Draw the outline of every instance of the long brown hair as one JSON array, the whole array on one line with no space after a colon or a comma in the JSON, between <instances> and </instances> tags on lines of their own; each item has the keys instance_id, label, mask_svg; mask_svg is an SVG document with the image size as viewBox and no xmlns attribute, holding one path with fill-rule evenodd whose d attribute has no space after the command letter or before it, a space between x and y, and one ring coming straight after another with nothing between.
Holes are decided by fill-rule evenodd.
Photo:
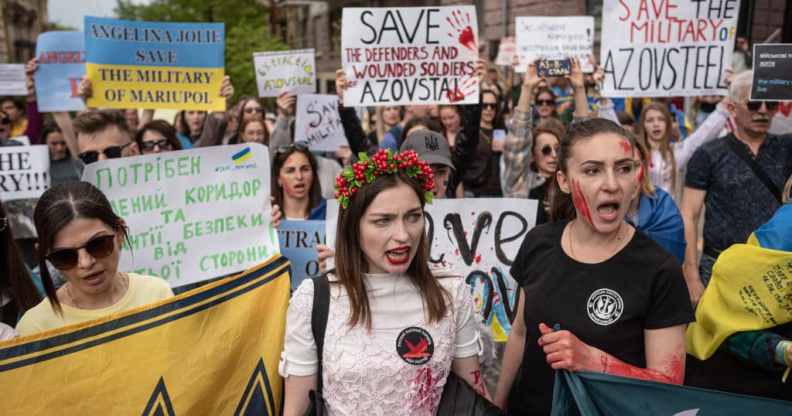
<instances>
[{"instance_id":1,"label":"long brown hair","mask_svg":"<svg viewBox=\"0 0 792 416\"><path fill-rule=\"evenodd\" d=\"M650 140L645 129L645 124L648 111L653 110L660 112L665 119L665 133L660 142L659 150L662 157L666 163L670 163L671 167L672 181L669 193L673 194L677 184L677 166L671 145L671 137L673 129L672 117L666 105L659 102L653 101L643 107L636 132L639 141L645 146L647 150L651 150Z\"/></svg>"},{"instance_id":2,"label":"long brown hair","mask_svg":"<svg viewBox=\"0 0 792 416\"><path fill-rule=\"evenodd\" d=\"M76 218L97 219L121 235L125 241L129 241L127 228L122 218L115 214L107 197L95 186L86 182L69 182L52 187L43 193L34 210L34 220L38 237L38 253L40 273L45 292L56 314L62 314L62 309L46 264L45 259L52 248L56 234Z\"/></svg>"},{"instance_id":3,"label":"long brown hair","mask_svg":"<svg viewBox=\"0 0 792 416\"><path fill-rule=\"evenodd\" d=\"M568 174L568 162L571 157L572 149L579 141L589 139L598 134L607 133L611 133L616 134L626 139L633 146L637 146L635 136L630 134L617 124L609 120L600 118L594 118L572 124L566 134L560 142L560 146L558 156L558 161L559 171ZM576 218L576 212L570 194L562 192L557 181L554 181L552 191L551 211L550 216L552 221L563 220L570 220Z\"/></svg>"},{"instance_id":4,"label":"long brown hair","mask_svg":"<svg viewBox=\"0 0 792 416\"><path fill-rule=\"evenodd\" d=\"M308 194L309 196L309 213L321 203L322 195L318 172L318 163L315 156L305 147L300 144L285 145L273 150L274 154L271 167L271 196L276 204L283 210L284 209L284 194L282 186L278 182L279 175L283 166L291 155L295 153L303 154L308 160L312 170L313 177Z\"/></svg>"},{"instance_id":5,"label":"long brown hair","mask_svg":"<svg viewBox=\"0 0 792 416\"><path fill-rule=\"evenodd\" d=\"M0 274L0 293L8 293L12 298L11 306L0 309L0 320L12 326L16 324L19 315L36 305L41 299L33 283L29 272L23 261L13 237L10 227L10 220L3 204L0 201L0 217L4 222L4 226L0 232L0 252L2 252L2 260Z\"/></svg>"},{"instance_id":6,"label":"long brown hair","mask_svg":"<svg viewBox=\"0 0 792 416\"><path fill-rule=\"evenodd\" d=\"M363 276L367 269L367 263L361 247L360 234L360 222L369 206L382 191L396 187L401 183L407 184L414 190L423 208L425 203L423 197L424 192L419 184L402 173L378 177L373 183L363 186L350 200L348 208L341 210L337 224L337 234L335 250L336 275L350 298L350 309L349 325L354 326L363 323L367 328L371 329L371 311L365 282ZM429 243L424 232L422 232L417 252L407 270L408 277L421 294L428 320L435 323L447 315L449 295L432 274L428 266L429 252Z\"/></svg>"}]
</instances>

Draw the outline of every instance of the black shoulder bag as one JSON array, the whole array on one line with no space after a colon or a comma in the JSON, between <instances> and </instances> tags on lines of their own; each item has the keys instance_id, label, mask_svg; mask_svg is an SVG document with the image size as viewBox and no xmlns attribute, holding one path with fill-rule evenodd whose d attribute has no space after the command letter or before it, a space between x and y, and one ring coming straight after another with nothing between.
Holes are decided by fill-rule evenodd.
<instances>
[{"instance_id":1,"label":"black shoulder bag","mask_svg":"<svg viewBox=\"0 0 792 416\"><path fill-rule=\"evenodd\" d=\"M318 365L317 380L317 389L309 392L309 396L310 404L305 416L323 416L327 414L325 401L322 396L323 374L323 346L329 310L330 293L327 272L313 279L314 285L314 294L311 321L311 327L314 339L317 349Z\"/></svg>"},{"instance_id":2,"label":"black shoulder bag","mask_svg":"<svg viewBox=\"0 0 792 416\"><path fill-rule=\"evenodd\" d=\"M731 138L726 139L734 153L746 163L756 176L773 195L780 204L783 204L782 193L781 191L762 168L758 164L754 158L749 153L744 146L737 142L737 139Z\"/></svg>"}]
</instances>

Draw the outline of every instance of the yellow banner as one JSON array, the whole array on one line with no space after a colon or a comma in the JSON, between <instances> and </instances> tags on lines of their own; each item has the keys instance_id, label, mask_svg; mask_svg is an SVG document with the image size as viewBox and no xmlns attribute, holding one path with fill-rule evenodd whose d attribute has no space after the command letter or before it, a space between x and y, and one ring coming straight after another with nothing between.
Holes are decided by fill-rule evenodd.
<instances>
[{"instance_id":1,"label":"yellow banner","mask_svg":"<svg viewBox=\"0 0 792 416\"><path fill-rule=\"evenodd\" d=\"M225 68L175 67L163 67L86 63L86 75L92 84L92 96L87 101L87 106L95 108L199 110L210 111L225 111L226 102L220 93Z\"/></svg>"},{"instance_id":2,"label":"yellow banner","mask_svg":"<svg viewBox=\"0 0 792 416\"><path fill-rule=\"evenodd\" d=\"M3 415L276 415L280 413L283 383L276 370L283 342L290 286L288 260L278 257L237 276L226 278L161 302L94 321L62 328L0 344L0 387Z\"/></svg>"}]
</instances>

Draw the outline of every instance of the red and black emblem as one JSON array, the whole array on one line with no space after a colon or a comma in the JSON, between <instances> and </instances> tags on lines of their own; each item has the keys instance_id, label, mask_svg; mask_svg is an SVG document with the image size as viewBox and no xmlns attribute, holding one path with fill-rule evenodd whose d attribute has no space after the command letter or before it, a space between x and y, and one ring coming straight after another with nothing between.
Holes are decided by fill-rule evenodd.
<instances>
[{"instance_id":1,"label":"red and black emblem","mask_svg":"<svg viewBox=\"0 0 792 416\"><path fill-rule=\"evenodd\" d=\"M396 342L396 347L398 355L407 363L413 365L422 365L430 361L434 351L434 343L430 334L422 328L416 327L410 327L403 330L399 335Z\"/></svg>"}]
</instances>

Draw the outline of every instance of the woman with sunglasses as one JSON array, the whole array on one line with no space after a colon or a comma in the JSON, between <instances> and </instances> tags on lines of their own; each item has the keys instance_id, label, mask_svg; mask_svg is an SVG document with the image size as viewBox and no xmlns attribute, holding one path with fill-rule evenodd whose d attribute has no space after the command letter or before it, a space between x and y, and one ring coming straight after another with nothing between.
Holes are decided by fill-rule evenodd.
<instances>
[{"instance_id":1,"label":"woman with sunglasses","mask_svg":"<svg viewBox=\"0 0 792 416\"><path fill-rule=\"evenodd\" d=\"M42 279L47 298L24 314L16 329L22 336L98 318L170 297L173 293L167 283L159 278L119 272L118 267L122 245L127 238L127 230L123 219L115 214L106 196L94 186L85 182L74 182L53 187L44 192L37 205L34 216L38 237L38 252ZM56 291L50 278L45 259L58 269L67 281Z\"/></svg>"},{"instance_id":2,"label":"woman with sunglasses","mask_svg":"<svg viewBox=\"0 0 792 416\"><path fill-rule=\"evenodd\" d=\"M542 224L549 221L551 194L550 190L558 167L558 153L561 138L565 135L565 128L559 120L550 118L541 122L533 131L534 142L531 150L532 160L529 164L530 170L543 178L543 184L535 187L529 191L528 199L538 200L536 225Z\"/></svg>"},{"instance_id":3,"label":"woman with sunglasses","mask_svg":"<svg viewBox=\"0 0 792 416\"><path fill-rule=\"evenodd\" d=\"M143 154L154 154L169 151L182 150L181 144L176 135L176 130L167 122L163 120L154 120L147 123L135 133L135 141Z\"/></svg>"},{"instance_id":4,"label":"woman with sunglasses","mask_svg":"<svg viewBox=\"0 0 792 416\"><path fill-rule=\"evenodd\" d=\"M311 152L301 143L281 146L275 149L272 163L271 182L272 201L274 205L273 212L278 211L282 212L283 219L290 220L324 220L326 213L326 200L322 197L321 188L317 171L317 161Z\"/></svg>"},{"instance_id":5,"label":"woman with sunglasses","mask_svg":"<svg viewBox=\"0 0 792 416\"><path fill-rule=\"evenodd\" d=\"M264 126L264 109L256 97L242 97L236 107L237 109L237 129L230 137L227 144L237 144L245 141L243 137L243 127L249 122L255 120L260 122L262 127ZM269 143L269 133L264 127L263 129L264 136L260 142L261 143Z\"/></svg>"}]
</instances>

